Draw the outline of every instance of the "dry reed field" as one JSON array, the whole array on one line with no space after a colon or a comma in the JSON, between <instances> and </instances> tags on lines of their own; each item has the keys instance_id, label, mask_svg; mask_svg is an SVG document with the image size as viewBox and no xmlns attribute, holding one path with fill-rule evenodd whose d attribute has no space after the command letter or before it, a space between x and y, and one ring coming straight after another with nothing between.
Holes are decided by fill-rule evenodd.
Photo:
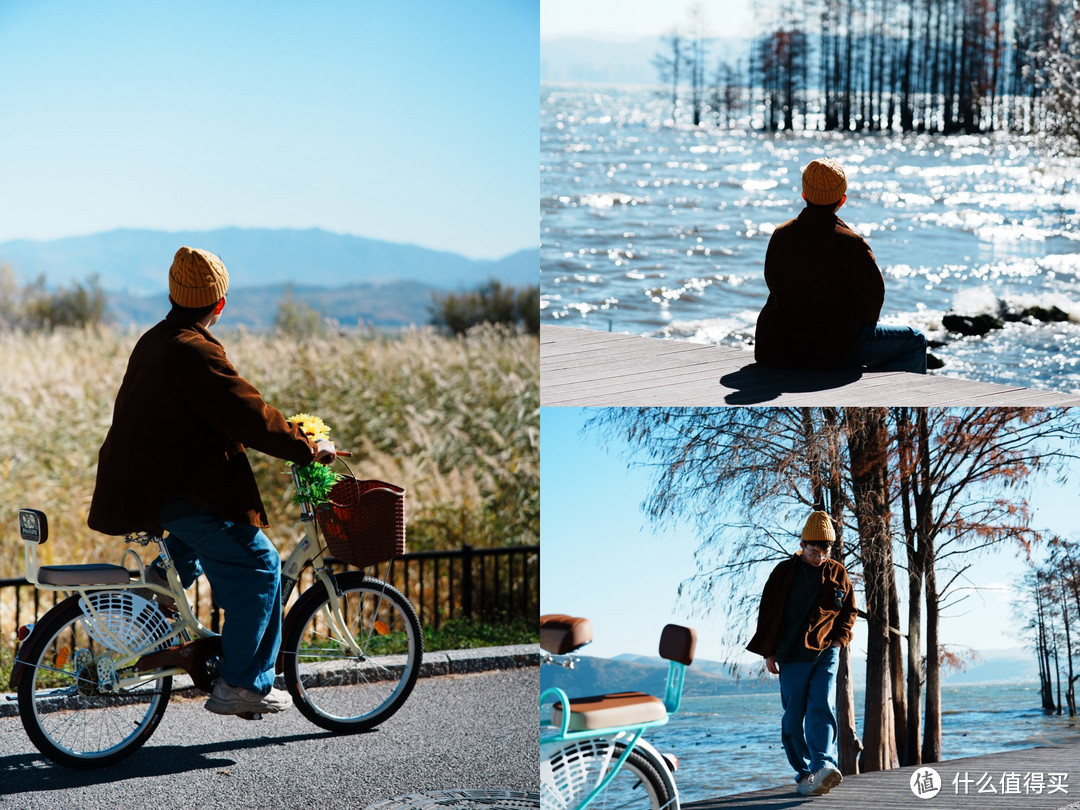
<instances>
[{"instance_id":1,"label":"dry reed field","mask_svg":"<svg viewBox=\"0 0 1080 810\"><path fill-rule=\"evenodd\" d=\"M358 477L392 481L408 489L409 550L538 543L539 535L539 345L536 337L489 327L455 339L422 329L391 337L356 332L305 338L217 330L237 370L260 389L265 399L287 415L302 411L319 415L331 427L334 443L355 455L348 461ZM94 484L97 452L111 422L113 401L138 333L99 329L0 336L0 578L23 575L22 546L17 533L16 516L20 507L37 507L49 514L51 541L41 549L41 563L119 562L123 543L92 532L84 525ZM250 451L273 527L267 533L281 549L293 539L296 525L284 463Z\"/></svg>"}]
</instances>

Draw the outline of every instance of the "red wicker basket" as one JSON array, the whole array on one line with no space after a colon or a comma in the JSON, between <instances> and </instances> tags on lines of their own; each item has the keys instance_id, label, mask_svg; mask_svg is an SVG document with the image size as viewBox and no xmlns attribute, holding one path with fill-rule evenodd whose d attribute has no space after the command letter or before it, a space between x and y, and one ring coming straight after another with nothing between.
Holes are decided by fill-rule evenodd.
<instances>
[{"instance_id":1,"label":"red wicker basket","mask_svg":"<svg viewBox=\"0 0 1080 810\"><path fill-rule=\"evenodd\" d=\"M402 487L376 480L361 480L345 475L331 490L329 502L318 506L316 510L317 520L332 556L358 567L364 567L401 556L405 550L405 491Z\"/></svg>"}]
</instances>

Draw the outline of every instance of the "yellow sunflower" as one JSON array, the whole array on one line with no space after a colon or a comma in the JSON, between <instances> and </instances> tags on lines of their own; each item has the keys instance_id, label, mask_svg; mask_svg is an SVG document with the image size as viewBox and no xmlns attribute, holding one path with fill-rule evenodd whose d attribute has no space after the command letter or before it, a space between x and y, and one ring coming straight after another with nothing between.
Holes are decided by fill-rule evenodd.
<instances>
[{"instance_id":1,"label":"yellow sunflower","mask_svg":"<svg viewBox=\"0 0 1080 810\"><path fill-rule=\"evenodd\" d=\"M329 440L329 436L330 428L325 424L321 418L305 413L298 413L288 418L288 421L299 425L303 431L312 441Z\"/></svg>"}]
</instances>

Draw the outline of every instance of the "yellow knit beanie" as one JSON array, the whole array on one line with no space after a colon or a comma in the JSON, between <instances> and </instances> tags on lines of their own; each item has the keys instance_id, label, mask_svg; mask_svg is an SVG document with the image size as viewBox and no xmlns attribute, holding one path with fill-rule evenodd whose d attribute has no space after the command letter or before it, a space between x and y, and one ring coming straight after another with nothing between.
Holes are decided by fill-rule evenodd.
<instances>
[{"instance_id":1,"label":"yellow knit beanie","mask_svg":"<svg viewBox=\"0 0 1080 810\"><path fill-rule=\"evenodd\" d=\"M186 308L199 308L212 305L225 296L229 285L229 275L222 261L216 255L204 250L185 247L180 248L175 255L169 274L169 288L170 296L174 303Z\"/></svg>"},{"instance_id":2,"label":"yellow knit beanie","mask_svg":"<svg viewBox=\"0 0 1080 810\"><path fill-rule=\"evenodd\" d=\"M847 179L843 168L836 162L830 159L820 159L810 162L803 172L802 177L802 184L803 194L807 202L817 205L832 205L838 203L845 194L847 187Z\"/></svg>"},{"instance_id":3,"label":"yellow knit beanie","mask_svg":"<svg viewBox=\"0 0 1080 810\"><path fill-rule=\"evenodd\" d=\"M835 536L832 521L827 513L823 511L814 511L809 517L802 531L801 538L804 543L835 543Z\"/></svg>"}]
</instances>

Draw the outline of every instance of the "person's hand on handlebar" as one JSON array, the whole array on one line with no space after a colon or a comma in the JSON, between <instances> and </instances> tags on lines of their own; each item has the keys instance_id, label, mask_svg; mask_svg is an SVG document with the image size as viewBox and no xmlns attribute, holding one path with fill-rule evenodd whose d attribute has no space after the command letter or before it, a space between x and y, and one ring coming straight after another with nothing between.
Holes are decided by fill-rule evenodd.
<instances>
[{"instance_id":1,"label":"person's hand on handlebar","mask_svg":"<svg viewBox=\"0 0 1080 810\"><path fill-rule=\"evenodd\" d=\"M329 440L319 440L316 445L316 450L315 461L324 465L328 465L334 462L337 455L335 447Z\"/></svg>"}]
</instances>

